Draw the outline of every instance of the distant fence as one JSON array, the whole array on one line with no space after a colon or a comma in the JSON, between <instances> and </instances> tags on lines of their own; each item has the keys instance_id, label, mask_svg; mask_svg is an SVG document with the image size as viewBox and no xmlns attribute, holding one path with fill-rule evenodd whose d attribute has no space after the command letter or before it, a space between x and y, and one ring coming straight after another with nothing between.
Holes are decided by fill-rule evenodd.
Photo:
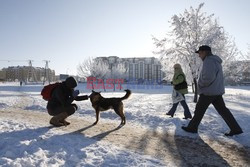
<instances>
[{"instance_id":1,"label":"distant fence","mask_svg":"<svg viewBox=\"0 0 250 167\"><path fill-rule=\"evenodd\" d=\"M250 82L241 82L240 85L245 86L250 86Z\"/></svg>"}]
</instances>

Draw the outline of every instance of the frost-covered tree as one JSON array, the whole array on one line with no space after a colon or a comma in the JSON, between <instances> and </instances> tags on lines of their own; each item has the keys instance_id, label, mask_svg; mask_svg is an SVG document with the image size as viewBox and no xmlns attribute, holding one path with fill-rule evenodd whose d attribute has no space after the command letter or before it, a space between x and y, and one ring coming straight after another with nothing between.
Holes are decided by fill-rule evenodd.
<instances>
[{"instance_id":1,"label":"frost-covered tree","mask_svg":"<svg viewBox=\"0 0 250 167\"><path fill-rule=\"evenodd\" d=\"M91 76L102 79L106 79L106 78L109 74L110 72L108 64L102 61L100 61L94 60L93 64L92 65L91 72Z\"/></svg>"},{"instance_id":2,"label":"frost-covered tree","mask_svg":"<svg viewBox=\"0 0 250 167\"><path fill-rule=\"evenodd\" d=\"M227 64L227 68L224 72L224 73L226 84L233 85L241 84L241 83L245 82L249 82L250 80L250 46L248 46L248 52L244 54L242 53L238 54L240 55L236 60L231 62Z\"/></svg>"},{"instance_id":3,"label":"frost-covered tree","mask_svg":"<svg viewBox=\"0 0 250 167\"><path fill-rule=\"evenodd\" d=\"M245 56L244 55L244 59L249 61L250 59L250 44L248 44L248 50Z\"/></svg>"},{"instance_id":4,"label":"frost-covered tree","mask_svg":"<svg viewBox=\"0 0 250 167\"><path fill-rule=\"evenodd\" d=\"M229 69L232 72L228 73L227 72L227 77L225 79L226 83L230 85L238 85L246 82L250 82L250 61L248 60L243 60L239 61L235 61L230 64Z\"/></svg>"},{"instance_id":5,"label":"frost-covered tree","mask_svg":"<svg viewBox=\"0 0 250 167\"><path fill-rule=\"evenodd\" d=\"M85 60L80 64L79 64L77 69L78 73L78 75L85 78L86 80L89 77L94 77L103 81L102 83L103 85L104 91L105 89L104 82L106 78L110 75L110 72L108 64L102 61L91 58L89 58ZM91 87L94 89L94 86ZM97 82L99 82L98 80ZM93 86L93 83L92 84Z\"/></svg>"},{"instance_id":6,"label":"frost-covered tree","mask_svg":"<svg viewBox=\"0 0 250 167\"><path fill-rule=\"evenodd\" d=\"M104 83L106 78L107 79L110 75L110 71L109 66L107 63L100 60L96 60L95 58L91 72L91 76L96 77L98 80L99 78L98 83L99 84L100 84L99 82L101 81L103 86L102 86L104 90L105 91L106 91Z\"/></svg>"},{"instance_id":7,"label":"frost-covered tree","mask_svg":"<svg viewBox=\"0 0 250 167\"><path fill-rule=\"evenodd\" d=\"M124 78L127 70L125 67L125 65L121 63L118 64L114 67L112 69L112 77L115 79Z\"/></svg>"},{"instance_id":8,"label":"frost-covered tree","mask_svg":"<svg viewBox=\"0 0 250 167\"><path fill-rule=\"evenodd\" d=\"M192 6L188 11L187 9L181 14L173 16L170 21L172 30L162 39L158 39L155 37L153 37L154 44L158 50L154 52L161 55L161 61L166 73L174 70L172 68L175 63L180 63L183 67L184 71L187 75L187 79L191 82L194 87L195 96L194 101L197 102L197 79L199 74L199 70L202 64L200 59L195 52L199 46L204 45L209 45L212 49L213 53L218 55L223 59L225 63L232 60L238 55L238 50L232 38L225 32L223 27L219 25L218 21L214 18L214 14L209 15L201 10L204 5L202 2L196 10Z\"/></svg>"},{"instance_id":9,"label":"frost-covered tree","mask_svg":"<svg viewBox=\"0 0 250 167\"><path fill-rule=\"evenodd\" d=\"M115 85L116 81L119 81L116 79L122 79L126 77L125 75L126 75L127 70L125 66L125 64L121 63L118 64L114 67L112 69L111 76L113 80L114 78L114 83L113 81L114 87L114 91L115 89ZM120 83L120 87L122 83L120 81L119 85ZM120 88L121 90L121 87Z\"/></svg>"},{"instance_id":10,"label":"frost-covered tree","mask_svg":"<svg viewBox=\"0 0 250 167\"><path fill-rule=\"evenodd\" d=\"M87 77L91 76L91 70L93 62L93 59L91 58L87 58L89 59L86 59L81 63L77 66L77 70L78 76L83 77L81 78L87 79Z\"/></svg>"}]
</instances>

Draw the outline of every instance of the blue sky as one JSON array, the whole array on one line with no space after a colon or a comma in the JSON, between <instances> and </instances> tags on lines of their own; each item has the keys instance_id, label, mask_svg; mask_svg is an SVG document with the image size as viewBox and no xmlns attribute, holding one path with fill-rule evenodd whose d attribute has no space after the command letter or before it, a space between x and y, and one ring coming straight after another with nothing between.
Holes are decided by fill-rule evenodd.
<instances>
[{"instance_id":1,"label":"blue sky","mask_svg":"<svg viewBox=\"0 0 250 167\"><path fill-rule=\"evenodd\" d=\"M49 66L56 71L56 74L65 73L72 74L76 74L76 66L87 57L108 56L133 57L142 56L146 57L151 56L155 56L152 52L154 48L151 35L161 38L167 32L169 32L169 21L173 15L181 13L187 8L191 6L197 8L200 3L205 2L204 11L210 14L214 13L216 17L229 34L233 36L239 49L244 53L247 51L248 44L250 44L250 24L249 19L250 14L249 10L250 4L250 0L175 0L177 1L169 0L0 0L0 60L21 60L17 62L13 61L9 62L4 61L0 61L0 68L15 65L28 65L28 60L33 60L33 66L45 66L44 60L50 60Z\"/></svg>"}]
</instances>

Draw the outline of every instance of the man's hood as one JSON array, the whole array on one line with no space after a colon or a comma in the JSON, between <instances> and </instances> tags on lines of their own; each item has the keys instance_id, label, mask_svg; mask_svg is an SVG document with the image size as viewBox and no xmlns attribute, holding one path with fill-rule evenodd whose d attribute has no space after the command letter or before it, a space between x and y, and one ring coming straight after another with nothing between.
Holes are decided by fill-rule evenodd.
<instances>
[{"instance_id":1,"label":"man's hood","mask_svg":"<svg viewBox=\"0 0 250 167\"><path fill-rule=\"evenodd\" d=\"M221 64L222 62L222 60L219 56L215 55L209 55L211 56L207 56L206 58L211 60L211 59L216 61Z\"/></svg>"}]
</instances>

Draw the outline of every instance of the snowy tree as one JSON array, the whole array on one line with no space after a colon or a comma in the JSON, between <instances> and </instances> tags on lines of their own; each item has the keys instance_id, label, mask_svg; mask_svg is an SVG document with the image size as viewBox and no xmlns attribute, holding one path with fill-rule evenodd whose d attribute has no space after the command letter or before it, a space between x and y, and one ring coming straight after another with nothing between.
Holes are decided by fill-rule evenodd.
<instances>
[{"instance_id":1,"label":"snowy tree","mask_svg":"<svg viewBox=\"0 0 250 167\"><path fill-rule=\"evenodd\" d=\"M104 91L106 91L104 83L105 82L105 78L106 80L110 75L109 65L106 63L100 60L96 60L95 58L93 65L92 64L91 76L92 76L98 79L98 84L102 83L102 88L103 86Z\"/></svg>"},{"instance_id":2,"label":"snowy tree","mask_svg":"<svg viewBox=\"0 0 250 167\"><path fill-rule=\"evenodd\" d=\"M93 59L91 58L87 58L89 59L86 59L81 63L78 65L77 70L78 76L83 77L81 78L87 79L87 77L91 76L91 72L93 61Z\"/></svg>"},{"instance_id":3,"label":"snowy tree","mask_svg":"<svg viewBox=\"0 0 250 167\"><path fill-rule=\"evenodd\" d=\"M248 44L248 50L246 54L246 55L243 56L244 59L249 61L250 59L250 44Z\"/></svg>"},{"instance_id":4,"label":"snowy tree","mask_svg":"<svg viewBox=\"0 0 250 167\"><path fill-rule=\"evenodd\" d=\"M114 84L114 91L115 89L115 83L119 80L117 79L122 79L126 77L127 76L125 76L128 69L125 68L125 64L121 63L117 64L114 68L113 66L111 73L111 78L114 79L113 86ZM120 91L121 89L122 84L120 81L119 85L120 83Z\"/></svg>"},{"instance_id":5,"label":"snowy tree","mask_svg":"<svg viewBox=\"0 0 250 167\"><path fill-rule=\"evenodd\" d=\"M228 62L227 68L224 72L224 73L226 84L235 85L240 84L244 82L249 82L250 80L250 45L246 54L240 53L236 60L229 63Z\"/></svg>"},{"instance_id":6,"label":"snowy tree","mask_svg":"<svg viewBox=\"0 0 250 167\"><path fill-rule=\"evenodd\" d=\"M104 83L105 79L111 74L109 74L110 72L108 64L102 61L91 58L88 58L80 64L79 64L77 69L78 73L78 75L87 79L89 77L94 77L99 80L96 82L102 82L103 88L105 91L105 87ZM94 89L94 85L92 81L92 89Z\"/></svg>"},{"instance_id":7,"label":"snowy tree","mask_svg":"<svg viewBox=\"0 0 250 167\"><path fill-rule=\"evenodd\" d=\"M106 78L109 74L110 71L109 68L108 64L102 61L94 60L94 61L92 65L91 72L91 76L93 76L97 78L103 79L107 79Z\"/></svg>"},{"instance_id":8,"label":"snowy tree","mask_svg":"<svg viewBox=\"0 0 250 167\"><path fill-rule=\"evenodd\" d=\"M167 33L165 37L160 40L155 37L153 37L154 44L158 50L154 52L161 55L161 61L166 73L174 70L172 68L175 63L180 63L183 67L185 73L186 73L188 81L191 81L194 86L194 90L195 94L194 102L197 102L197 80L202 62L198 56L195 52L199 46L204 45L209 45L212 49L213 53L219 55L224 61L224 63L231 61L238 55L238 50L235 44L233 39L225 32L223 27L219 25L217 19L214 19L214 14L209 15L201 10L204 5L202 2L196 10L192 7L188 10L186 9L183 14L174 15L171 20L171 32Z\"/></svg>"}]
</instances>

